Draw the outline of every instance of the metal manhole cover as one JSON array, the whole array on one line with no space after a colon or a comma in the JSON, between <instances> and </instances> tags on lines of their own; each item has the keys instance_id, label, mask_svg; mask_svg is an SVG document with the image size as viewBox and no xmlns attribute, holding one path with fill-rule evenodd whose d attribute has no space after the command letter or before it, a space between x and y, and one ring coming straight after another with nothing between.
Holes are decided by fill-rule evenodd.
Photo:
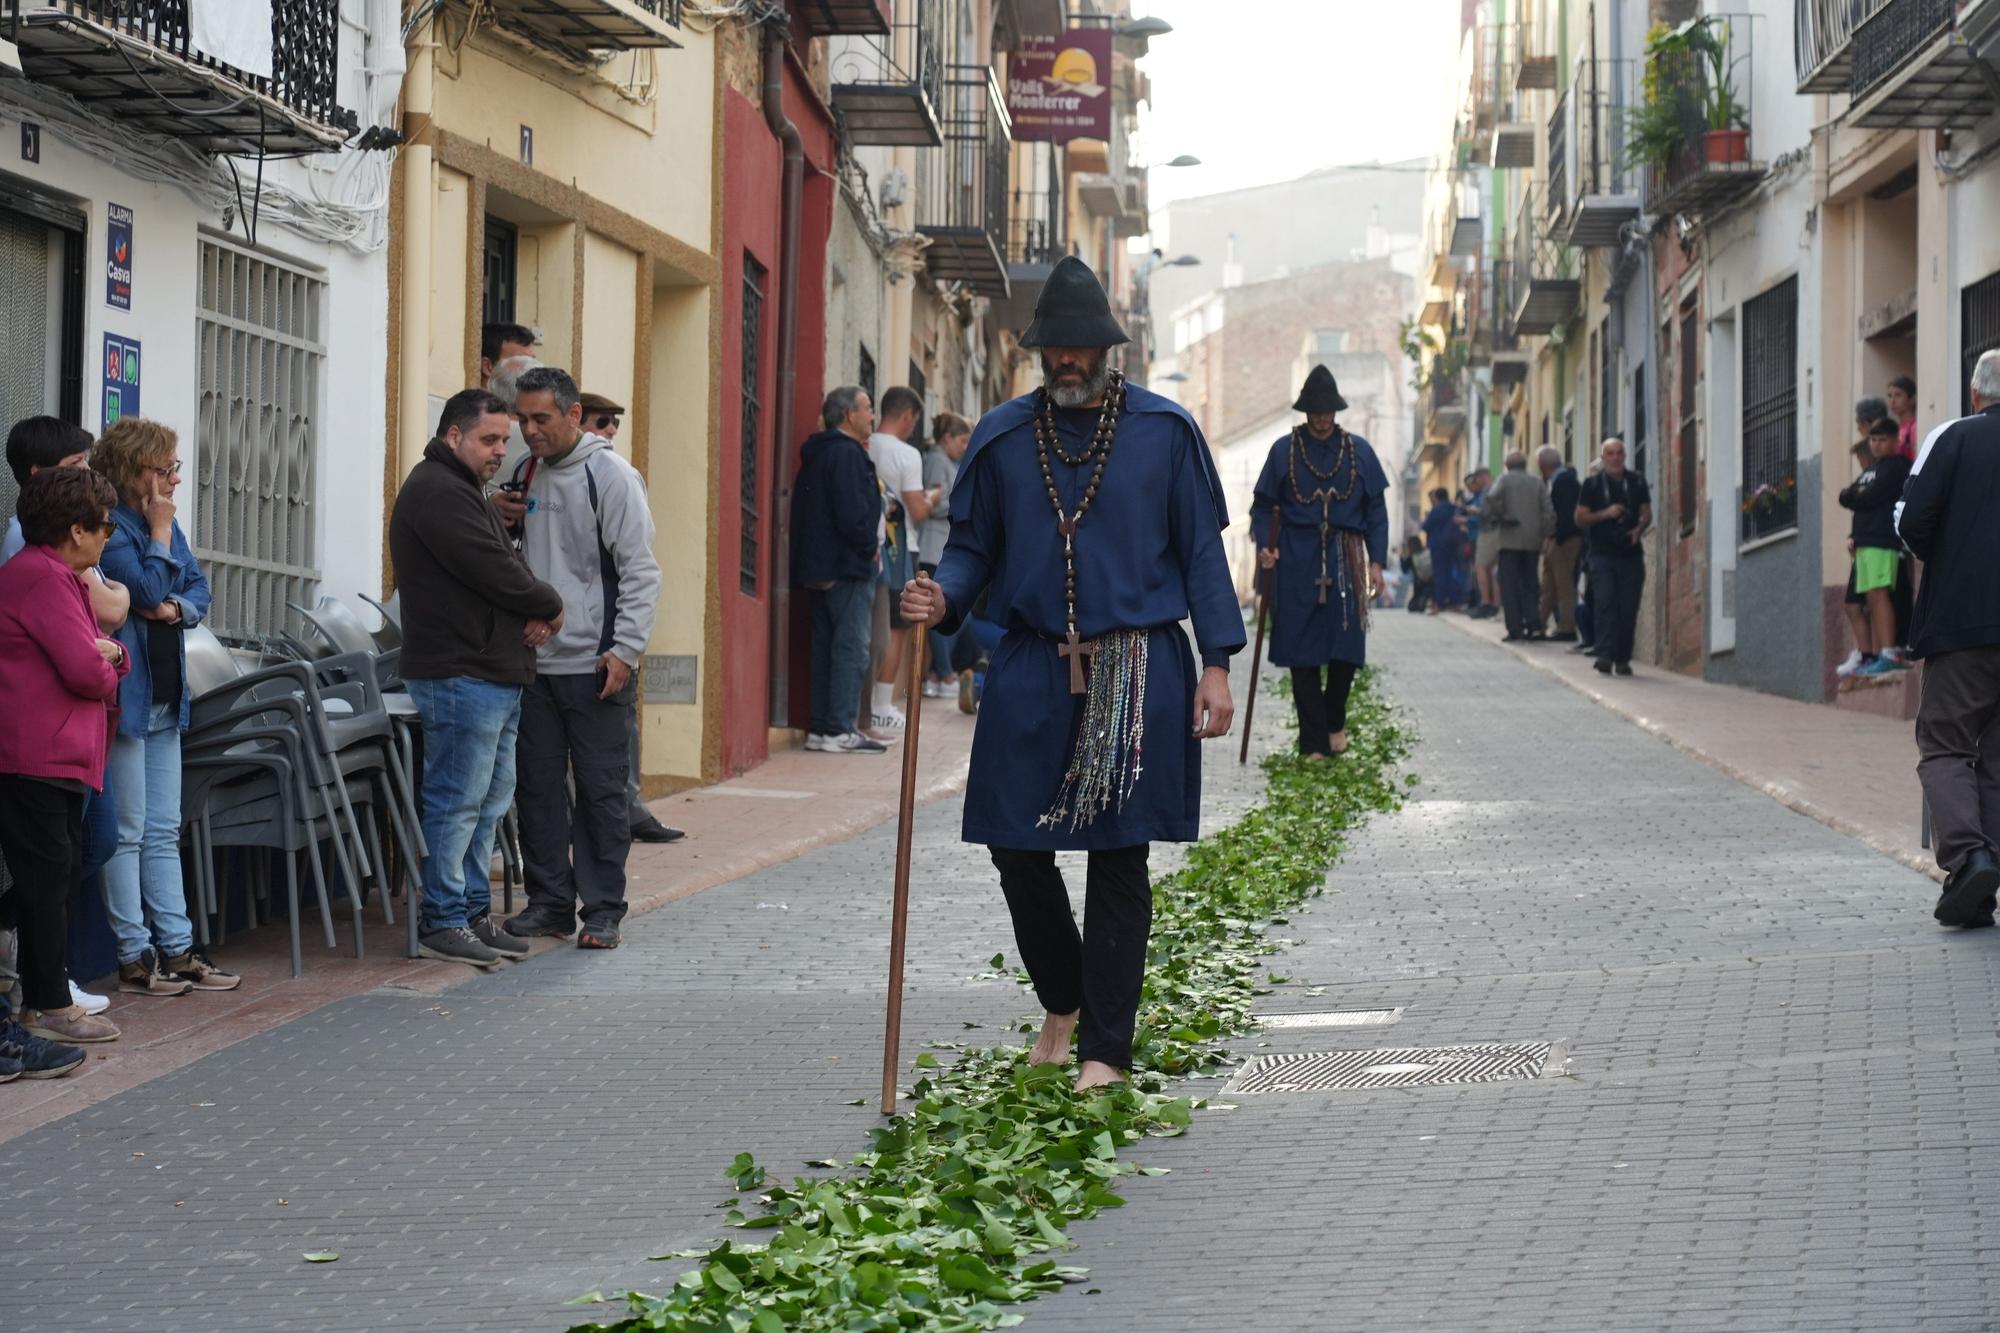
<instances>
[{"instance_id":1,"label":"metal manhole cover","mask_svg":"<svg viewBox=\"0 0 2000 1333\"><path fill-rule=\"evenodd\" d=\"M1324 1028L1390 1024L1397 1021L1403 1011L1401 1007L1382 1009L1264 1015L1257 1018L1258 1024L1268 1029Z\"/></svg>"},{"instance_id":2,"label":"metal manhole cover","mask_svg":"<svg viewBox=\"0 0 2000 1333\"><path fill-rule=\"evenodd\" d=\"M1484 1043L1442 1048L1354 1050L1260 1056L1243 1065L1227 1089L1232 1093L1251 1093L1392 1088L1533 1078L1541 1076L1553 1057L1557 1072L1567 1065L1558 1043Z\"/></svg>"}]
</instances>

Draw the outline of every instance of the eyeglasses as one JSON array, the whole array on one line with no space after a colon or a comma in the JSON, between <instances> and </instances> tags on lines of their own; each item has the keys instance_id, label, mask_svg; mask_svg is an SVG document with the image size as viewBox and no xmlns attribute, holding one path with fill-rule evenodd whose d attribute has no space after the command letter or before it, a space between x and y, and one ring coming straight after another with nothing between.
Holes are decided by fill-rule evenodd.
<instances>
[{"instance_id":1,"label":"eyeglasses","mask_svg":"<svg viewBox=\"0 0 2000 1333\"><path fill-rule=\"evenodd\" d=\"M607 429L617 424L620 419L617 415L605 414L594 417L594 428L598 430Z\"/></svg>"},{"instance_id":2,"label":"eyeglasses","mask_svg":"<svg viewBox=\"0 0 2000 1333\"><path fill-rule=\"evenodd\" d=\"M166 478L178 478L182 472L182 463L177 460L168 466L143 465L143 470L155 473Z\"/></svg>"},{"instance_id":3,"label":"eyeglasses","mask_svg":"<svg viewBox=\"0 0 2000 1333\"><path fill-rule=\"evenodd\" d=\"M86 523L75 525L86 533L95 533L108 539L115 531L115 523L108 515L97 523Z\"/></svg>"}]
</instances>

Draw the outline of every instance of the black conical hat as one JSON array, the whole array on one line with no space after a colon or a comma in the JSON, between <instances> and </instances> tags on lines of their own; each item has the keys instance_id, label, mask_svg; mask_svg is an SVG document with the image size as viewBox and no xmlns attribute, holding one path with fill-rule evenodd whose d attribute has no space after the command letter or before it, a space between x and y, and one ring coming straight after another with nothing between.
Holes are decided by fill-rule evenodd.
<instances>
[{"instance_id":1,"label":"black conical hat","mask_svg":"<svg viewBox=\"0 0 2000 1333\"><path fill-rule=\"evenodd\" d=\"M1059 347L1110 348L1130 341L1112 314L1106 293L1089 267L1076 256L1066 256L1055 265L1037 301L1033 320L1018 342L1024 348Z\"/></svg>"},{"instance_id":2,"label":"black conical hat","mask_svg":"<svg viewBox=\"0 0 2000 1333\"><path fill-rule=\"evenodd\" d=\"M1348 404L1340 393L1333 375L1322 363L1314 366L1307 377L1298 400L1293 405L1294 409L1309 414L1337 412L1347 409Z\"/></svg>"}]
</instances>

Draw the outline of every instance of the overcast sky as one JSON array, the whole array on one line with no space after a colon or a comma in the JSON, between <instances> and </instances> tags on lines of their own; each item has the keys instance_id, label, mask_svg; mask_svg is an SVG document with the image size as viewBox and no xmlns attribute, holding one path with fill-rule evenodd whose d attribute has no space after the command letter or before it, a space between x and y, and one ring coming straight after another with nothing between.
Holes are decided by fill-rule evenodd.
<instances>
[{"instance_id":1,"label":"overcast sky","mask_svg":"<svg viewBox=\"0 0 2000 1333\"><path fill-rule=\"evenodd\" d=\"M1172 22L1175 32L1153 40L1142 67L1152 79L1153 97L1143 150L1146 159L1162 163L1187 152L1202 159L1203 166L1151 172L1150 199L1155 209L1176 199L1285 180L1324 166L1428 157L1441 147L1451 125L1460 0L1136 0L1133 10Z\"/></svg>"}]
</instances>

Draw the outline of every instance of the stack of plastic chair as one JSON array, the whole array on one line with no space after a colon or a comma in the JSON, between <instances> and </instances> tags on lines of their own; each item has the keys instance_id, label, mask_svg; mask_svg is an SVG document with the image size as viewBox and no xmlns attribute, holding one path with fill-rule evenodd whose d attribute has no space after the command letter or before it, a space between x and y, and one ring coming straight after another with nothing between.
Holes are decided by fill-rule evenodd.
<instances>
[{"instance_id":1,"label":"stack of plastic chair","mask_svg":"<svg viewBox=\"0 0 2000 1333\"><path fill-rule=\"evenodd\" d=\"M328 948L336 945L321 845L329 843L353 910L356 957L363 954L358 886L364 865L362 833L348 799L331 725L336 715L351 713L351 705L324 697L313 669L299 662L277 662L245 675L237 658L203 625L185 632L188 680L194 695L190 728L183 736L183 817L194 843L198 916L205 939L211 914L220 933L226 920L216 886L214 856L219 847L261 849L284 856L293 976L302 972L298 894L298 859L303 856L311 873Z\"/></svg>"}]
</instances>

